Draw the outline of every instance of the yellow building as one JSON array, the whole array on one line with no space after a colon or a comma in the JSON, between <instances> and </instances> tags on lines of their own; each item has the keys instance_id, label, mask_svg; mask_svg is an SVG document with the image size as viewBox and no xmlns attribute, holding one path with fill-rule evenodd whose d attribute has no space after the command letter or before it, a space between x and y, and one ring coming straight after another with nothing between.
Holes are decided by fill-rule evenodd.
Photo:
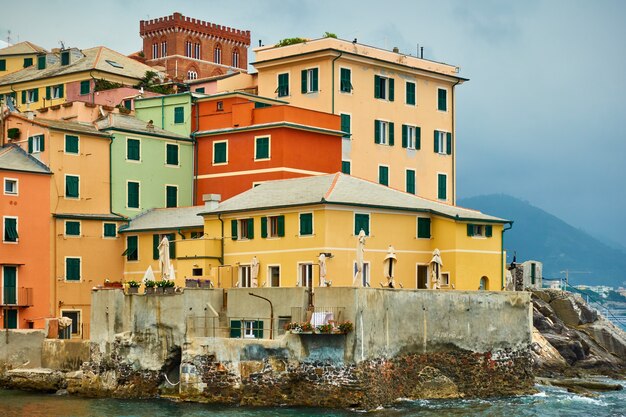
<instances>
[{"instance_id":1,"label":"yellow building","mask_svg":"<svg viewBox=\"0 0 626 417\"><path fill-rule=\"evenodd\" d=\"M256 60L253 64L258 71L258 94L265 97L275 97L296 106L342 115L342 129L346 132L342 149L343 172L438 201L454 205L456 200L455 143L455 86L467 80L458 76L457 67L412 56L333 38L322 38L282 47L274 45L255 49Z\"/></svg>"},{"instance_id":2,"label":"yellow building","mask_svg":"<svg viewBox=\"0 0 626 417\"><path fill-rule=\"evenodd\" d=\"M73 48L51 53L42 52L37 55L32 65L0 77L0 96L12 97L17 109L21 111L34 110L61 104L67 101L77 101L94 102L93 97L99 89L106 89L117 84L128 86L136 85L140 79L144 77L146 72L154 69L108 48L102 46L81 50Z\"/></svg>"},{"instance_id":3,"label":"yellow building","mask_svg":"<svg viewBox=\"0 0 626 417\"><path fill-rule=\"evenodd\" d=\"M29 42L25 41L0 49L0 78L7 75L21 70L34 65L38 55L47 52L45 49Z\"/></svg>"},{"instance_id":4,"label":"yellow building","mask_svg":"<svg viewBox=\"0 0 626 417\"><path fill-rule=\"evenodd\" d=\"M251 287L254 276L253 264L258 261L258 286L320 286L320 255L324 254L328 280L335 286L352 286L359 259L357 253L359 231L363 230L366 236L362 272L355 285L387 286L386 259L392 246L395 257L393 276L397 287L472 290L482 289L501 290L504 270L502 243L503 226L511 222L471 210L449 205L422 198L368 181L338 173L328 175L267 182L221 203L216 209L200 212L205 219L204 232L208 243L223 240L223 246L207 246L207 255L223 259L223 270L219 275L221 287L230 287L230 270L225 268L232 267L233 285ZM433 256L437 250L442 264L435 282Z\"/></svg>"}]
</instances>

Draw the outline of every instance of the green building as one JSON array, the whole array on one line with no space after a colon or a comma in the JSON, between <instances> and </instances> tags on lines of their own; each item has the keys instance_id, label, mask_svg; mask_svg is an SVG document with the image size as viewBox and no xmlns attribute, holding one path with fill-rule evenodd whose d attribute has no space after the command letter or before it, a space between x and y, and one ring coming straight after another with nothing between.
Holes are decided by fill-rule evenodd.
<instances>
[{"instance_id":1,"label":"green building","mask_svg":"<svg viewBox=\"0 0 626 417\"><path fill-rule=\"evenodd\" d=\"M166 131L149 123L127 115L111 113L105 118L96 122L98 129L112 134L114 139L111 144L111 182L112 186L111 203L111 212L133 218L145 210L154 208L191 206L193 193L193 141L189 137Z\"/></svg>"},{"instance_id":2,"label":"green building","mask_svg":"<svg viewBox=\"0 0 626 417\"><path fill-rule=\"evenodd\" d=\"M170 132L187 137L190 137L192 126L191 121L193 94L188 92L175 94L164 96L147 98L135 100L135 114L138 119L147 122L151 120L155 126L164 130Z\"/></svg>"}]
</instances>

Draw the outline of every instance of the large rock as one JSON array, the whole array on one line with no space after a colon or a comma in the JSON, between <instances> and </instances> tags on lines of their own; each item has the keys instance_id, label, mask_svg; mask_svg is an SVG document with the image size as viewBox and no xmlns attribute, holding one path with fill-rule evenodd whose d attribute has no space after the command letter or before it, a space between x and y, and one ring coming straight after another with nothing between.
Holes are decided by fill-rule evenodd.
<instances>
[{"instance_id":1,"label":"large rock","mask_svg":"<svg viewBox=\"0 0 626 417\"><path fill-rule=\"evenodd\" d=\"M557 298L551 301L550 305L558 317L568 326L577 326L582 324L591 323L597 320L597 313L588 307L580 297L576 297L570 294L561 298Z\"/></svg>"}]
</instances>

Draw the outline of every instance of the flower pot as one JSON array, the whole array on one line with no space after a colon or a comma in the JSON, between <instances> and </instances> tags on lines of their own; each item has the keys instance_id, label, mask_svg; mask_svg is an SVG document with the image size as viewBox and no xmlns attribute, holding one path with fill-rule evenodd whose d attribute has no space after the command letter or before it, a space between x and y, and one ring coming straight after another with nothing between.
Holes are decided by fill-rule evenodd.
<instances>
[{"instance_id":1,"label":"flower pot","mask_svg":"<svg viewBox=\"0 0 626 417\"><path fill-rule=\"evenodd\" d=\"M140 287L128 287L127 292L127 294L138 294L139 288Z\"/></svg>"},{"instance_id":2,"label":"flower pot","mask_svg":"<svg viewBox=\"0 0 626 417\"><path fill-rule=\"evenodd\" d=\"M157 295L163 294L164 292L164 288L162 287L157 287L156 286L154 294L155 293Z\"/></svg>"},{"instance_id":3,"label":"flower pot","mask_svg":"<svg viewBox=\"0 0 626 417\"><path fill-rule=\"evenodd\" d=\"M144 294L149 295L154 295L155 293L155 287L145 287L144 292Z\"/></svg>"},{"instance_id":4,"label":"flower pot","mask_svg":"<svg viewBox=\"0 0 626 417\"><path fill-rule=\"evenodd\" d=\"M211 288L211 281L209 280L201 280L200 283L200 287L203 288Z\"/></svg>"},{"instance_id":5,"label":"flower pot","mask_svg":"<svg viewBox=\"0 0 626 417\"><path fill-rule=\"evenodd\" d=\"M175 290L174 292L175 288L173 287L164 287L163 289L163 293L166 294L174 294Z\"/></svg>"},{"instance_id":6,"label":"flower pot","mask_svg":"<svg viewBox=\"0 0 626 417\"><path fill-rule=\"evenodd\" d=\"M123 288L123 284L121 282L117 281L115 282L105 282L104 284L104 288Z\"/></svg>"},{"instance_id":7,"label":"flower pot","mask_svg":"<svg viewBox=\"0 0 626 417\"><path fill-rule=\"evenodd\" d=\"M197 288L199 285L199 280L197 279L185 279L185 286L188 288Z\"/></svg>"}]
</instances>

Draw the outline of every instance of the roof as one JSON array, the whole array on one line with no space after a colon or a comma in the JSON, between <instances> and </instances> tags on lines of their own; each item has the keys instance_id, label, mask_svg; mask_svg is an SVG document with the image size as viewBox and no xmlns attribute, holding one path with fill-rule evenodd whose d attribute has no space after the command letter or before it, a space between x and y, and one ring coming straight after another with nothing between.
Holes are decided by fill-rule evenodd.
<instances>
[{"instance_id":1,"label":"roof","mask_svg":"<svg viewBox=\"0 0 626 417\"><path fill-rule=\"evenodd\" d=\"M146 71L154 71L153 68L103 46L102 46L81 50L71 49L72 58L69 65L61 65L60 59L54 59L48 60L46 68L41 70L37 69L37 65L33 65L16 72L6 75L0 78L0 85L4 85L13 84L69 74L94 70L100 71L136 79L138 80L145 76Z\"/></svg>"},{"instance_id":2,"label":"roof","mask_svg":"<svg viewBox=\"0 0 626 417\"><path fill-rule=\"evenodd\" d=\"M142 213L132 219L128 226L124 226L120 228L120 232L134 232L138 231L176 229L203 227L203 218L197 214L206 209L204 206L192 206L190 207L164 208L155 208Z\"/></svg>"},{"instance_id":3,"label":"roof","mask_svg":"<svg viewBox=\"0 0 626 417\"><path fill-rule=\"evenodd\" d=\"M200 212L200 214L213 214L307 205L326 204L357 206L415 212L423 212L430 213L460 220L476 220L497 223L507 223L507 220L487 215L475 210L449 205L420 197L369 181L339 173L265 182L243 193L233 197L223 202L214 210Z\"/></svg>"},{"instance_id":4,"label":"roof","mask_svg":"<svg viewBox=\"0 0 626 417\"><path fill-rule=\"evenodd\" d=\"M47 52L44 48L27 41L23 41L13 45L8 46L4 48L0 49L0 56L19 55L40 53L41 52Z\"/></svg>"},{"instance_id":5,"label":"roof","mask_svg":"<svg viewBox=\"0 0 626 417\"><path fill-rule=\"evenodd\" d=\"M18 171L45 174L50 174L51 172L46 165L42 163L30 155L18 146L13 144L0 147L0 170Z\"/></svg>"},{"instance_id":6,"label":"roof","mask_svg":"<svg viewBox=\"0 0 626 417\"><path fill-rule=\"evenodd\" d=\"M247 99L254 102L258 102L280 104L289 104L289 102L277 99L257 95L248 93L243 91L229 91L225 92L221 92L212 94L201 94L196 101L200 102L233 97L241 97Z\"/></svg>"},{"instance_id":7,"label":"roof","mask_svg":"<svg viewBox=\"0 0 626 417\"><path fill-rule=\"evenodd\" d=\"M105 221L109 220L113 221L117 221L126 220L126 218L120 215L109 213L97 214L63 213L55 213L52 217L63 219L93 220Z\"/></svg>"},{"instance_id":8,"label":"roof","mask_svg":"<svg viewBox=\"0 0 626 417\"><path fill-rule=\"evenodd\" d=\"M282 128L280 127L302 130L337 136L344 136L347 134L343 131L330 129L290 122L281 121L279 122L272 122L239 127L231 127L199 131L194 133L194 136L208 136L226 133L230 133L254 130L268 129L273 128Z\"/></svg>"},{"instance_id":9,"label":"roof","mask_svg":"<svg viewBox=\"0 0 626 417\"><path fill-rule=\"evenodd\" d=\"M108 133L99 131L92 123L61 120L48 119L37 117L31 120L20 115L13 113L10 116L20 118L28 122L50 128L50 129L54 130L67 131L80 134L85 134L109 138L111 137Z\"/></svg>"},{"instance_id":10,"label":"roof","mask_svg":"<svg viewBox=\"0 0 626 417\"><path fill-rule=\"evenodd\" d=\"M169 138L177 140L183 140L192 141L189 137L170 132L155 126L148 128L148 123L135 117L123 114L111 113L103 119L96 121L95 124L100 131L107 131L109 130L136 133L153 136Z\"/></svg>"}]
</instances>

